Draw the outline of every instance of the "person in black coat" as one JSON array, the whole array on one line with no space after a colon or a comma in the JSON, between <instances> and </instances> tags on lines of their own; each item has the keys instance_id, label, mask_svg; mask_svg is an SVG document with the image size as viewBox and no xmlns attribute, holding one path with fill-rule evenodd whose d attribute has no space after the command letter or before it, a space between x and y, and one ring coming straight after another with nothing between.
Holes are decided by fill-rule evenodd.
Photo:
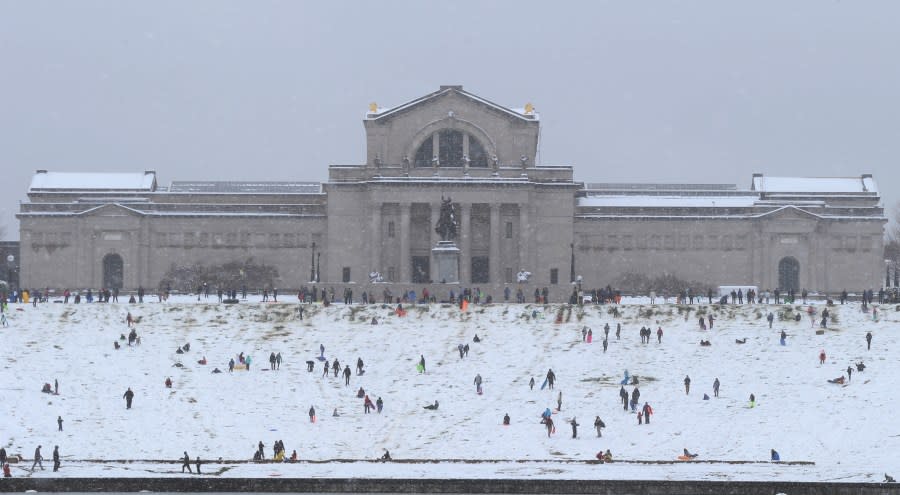
<instances>
[{"instance_id":1,"label":"person in black coat","mask_svg":"<svg viewBox=\"0 0 900 495\"><path fill-rule=\"evenodd\" d=\"M55 445L53 453L53 471L56 472L58 471L60 466L60 462L59 447Z\"/></svg>"},{"instance_id":2,"label":"person in black coat","mask_svg":"<svg viewBox=\"0 0 900 495\"><path fill-rule=\"evenodd\" d=\"M126 407L127 409L131 409L133 397L134 397L134 393L129 387L125 393L124 393L123 397L126 401Z\"/></svg>"},{"instance_id":3,"label":"person in black coat","mask_svg":"<svg viewBox=\"0 0 900 495\"><path fill-rule=\"evenodd\" d=\"M186 451L184 453L182 468L182 474L186 468L190 474L194 472L191 469L190 462L190 458Z\"/></svg>"}]
</instances>

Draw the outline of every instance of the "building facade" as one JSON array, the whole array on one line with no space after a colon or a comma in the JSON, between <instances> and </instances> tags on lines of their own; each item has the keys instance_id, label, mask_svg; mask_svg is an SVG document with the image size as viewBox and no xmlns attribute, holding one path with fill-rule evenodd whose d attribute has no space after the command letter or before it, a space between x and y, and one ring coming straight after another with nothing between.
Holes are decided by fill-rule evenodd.
<instances>
[{"instance_id":1,"label":"building facade","mask_svg":"<svg viewBox=\"0 0 900 495\"><path fill-rule=\"evenodd\" d=\"M448 290L455 287L480 287L497 297L506 285L530 292L536 287L548 287L557 301L571 293L571 282L580 276L586 287L605 286L632 274L655 275L666 274L708 285L746 285L830 291L876 287L883 281L883 231L886 221L875 181L870 175L846 178L791 178L754 175L748 189L726 184L585 184L575 180L573 167L536 165L540 119L530 104L520 109L505 108L455 86L443 86L438 91L390 109L372 104L364 120L367 148L365 165L330 165L328 182L173 182L161 187L155 173L111 174L36 172L20 212L22 287L157 287L171 268L253 259L278 270L272 284L287 290L314 283L381 292L381 288ZM458 214L459 281L454 287L435 279L432 249L440 238L434 229L443 197L451 198ZM527 282L518 282L519 272L531 272Z\"/></svg>"}]
</instances>

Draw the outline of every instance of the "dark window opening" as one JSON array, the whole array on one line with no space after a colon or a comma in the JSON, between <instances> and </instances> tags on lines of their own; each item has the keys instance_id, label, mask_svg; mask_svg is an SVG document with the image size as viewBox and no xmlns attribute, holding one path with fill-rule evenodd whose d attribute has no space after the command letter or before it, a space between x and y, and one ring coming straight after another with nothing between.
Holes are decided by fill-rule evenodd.
<instances>
[{"instance_id":1,"label":"dark window opening","mask_svg":"<svg viewBox=\"0 0 900 495\"><path fill-rule=\"evenodd\" d=\"M489 283L489 256L473 256L471 259L471 283Z\"/></svg>"}]
</instances>

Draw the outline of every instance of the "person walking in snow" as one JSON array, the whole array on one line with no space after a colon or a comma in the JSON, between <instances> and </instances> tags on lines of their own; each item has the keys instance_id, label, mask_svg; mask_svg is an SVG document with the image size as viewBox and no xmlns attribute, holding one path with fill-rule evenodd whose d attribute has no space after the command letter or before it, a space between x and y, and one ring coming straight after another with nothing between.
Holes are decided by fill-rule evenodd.
<instances>
[{"instance_id":1,"label":"person walking in snow","mask_svg":"<svg viewBox=\"0 0 900 495\"><path fill-rule=\"evenodd\" d=\"M191 463L190 458L186 451L185 450L182 460L182 472L183 474L186 468L188 472L192 474L194 472L191 470L190 461Z\"/></svg>"},{"instance_id":2,"label":"person walking in snow","mask_svg":"<svg viewBox=\"0 0 900 495\"><path fill-rule=\"evenodd\" d=\"M720 383L718 378L715 378L713 385L714 396L718 398L719 392Z\"/></svg>"},{"instance_id":3,"label":"person walking in snow","mask_svg":"<svg viewBox=\"0 0 900 495\"><path fill-rule=\"evenodd\" d=\"M558 394L557 402L558 404L557 411L561 411L562 394L561 389Z\"/></svg>"},{"instance_id":4,"label":"person walking in snow","mask_svg":"<svg viewBox=\"0 0 900 495\"><path fill-rule=\"evenodd\" d=\"M55 447L54 445L53 458L53 471L56 472L58 471L61 464L60 459L59 448L57 444Z\"/></svg>"},{"instance_id":5,"label":"person walking in snow","mask_svg":"<svg viewBox=\"0 0 900 495\"><path fill-rule=\"evenodd\" d=\"M277 352L275 358L276 356L276 370L278 370L280 369L280 365L282 361L282 357L280 353L281 352Z\"/></svg>"},{"instance_id":6,"label":"person walking in snow","mask_svg":"<svg viewBox=\"0 0 900 495\"><path fill-rule=\"evenodd\" d=\"M867 350L870 350L871 348L871 342L873 337L871 331L868 331L866 335L867 346Z\"/></svg>"},{"instance_id":7,"label":"person walking in snow","mask_svg":"<svg viewBox=\"0 0 900 495\"><path fill-rule=\"evenodd\" d=\"M334 377L337 377L341 370L339 361L336 357L333 362L332 367Z\"/></svg>"},{"instance_id":8,"label":"person walking in snow","mask_svg":"<svg viewBox=\"0 0 900 495\"><path fill-rule=\"evenodd\" d=\"M645 403L642 409L645 424L650 424L650 417L653 413L653 411L651 407L648 402L645 402Z\"/></svg>"},{"instance_id":9,"label":"person walking in snow","mask_svg":"<svg viewBox=\"0 0 900 495\"><path fill-rule=\"evenodd\" d=\"M825 364L826 358L826 354L824 350L825 349L821 350L819 355L820 365L821 365Z\"/></svg>"},{"instance_id":10,"label":"person walking in snow","mask_svg":"<svg viewBox=\"0 0 900 495\"><path fill-rule=\"evenodd\" d=\"M689 394L690 385L691 381L690 377L687 374L684 379L684 383L686 395Z\"/></svg>"},{"instance_id":11,"label":"person walking in snow","mask_svg":"<svg viewBox=\"0 0 900 495\"><path fill-rule=\"evenodd\" d=\"M352 373L352 372L350 368L348 364L344 369L343 373L345 380L345 386L349 386L350 382L350 377Z\"/></svg>"},{"instance_id":12,"label":"person walking in snow","mask_svg":"<svg viewBox=\"0 0 900 495\"><path fill-rule=\"evenodd\" d=\"M774 314L770 311L767 316L766 318L768 322L769 328L771 329L773 324L774 318Z\"/></svg>"},{"instance_id":13,"label":"person walking in snow","mask_svg":"<svg viewBox=\"0 0 900 495\"><path fill-rule=\"evenodd\" d=\"M623 405L623 410L627 411L628 407L628 401L629 395L627 391L625 389L623 384L620 389L619 395Z\"/></svg>"},{"instance_id":14,"label":"person walking in snow","mask_svg":"<svg viewBox=\"0 0 900 495\"><path fill-rule=\"evenodd\" d=\"M329 372L329 364L327 360L323 362L323 373L322 377L327 377Z\"/></svg>"},{"instance_id":15,"label":"person walking in snow","mask_svg":"<svg viewBox=\"0 0 900 495\"><path fill-rule=\"evenodd\" d=\"M556 379L555 374L552 369L548 369L548 371L546 377L547 382L549 389L553 389L554 387L555 377Z\"/></svg>"},{"instance_id":16,"label":"person walking in snow","mask_svg":"<svg viewBox=\"0 0 900 495\"><path fill-rule=\"evenodd\" d=\"M547 417L545 420L545 425L547 429L547 434L549 439L554 430L554 423L552 419L553 418Z\"/></svg>"},{"instance_id":17,"label":"person walking in snow","mask_svg":"<svg viewBox=\"0 0 900 495\"><path fill-rule=\"evenodd\" d=\"M581 334L582 332L582 339L584 343L586 340L587 330L587 326L584 326L582 329Z\"/></svg>"},{"instance_id":18,"label":"person walking in snow","mask_svg":"<svg viewBox=\"0 0 900 495\"><path fill-rule=\"evenodd\" d=\"M42 463L42 459L43 459L40 451L41 447L41 445L37 445L39 446L35 449L34 457L34 461L32 466L31 469L32 473L35 469L35 466L40 466L41 469L44 470Z\"/></svg>"},{"instance_id":19,"label":"person walking in snow","mask_svg":"<svg viewBox=\"0 0 900 495\"><path fill-rule=\"evenodd\" d=\"M316 421L316 414L315 410L313 406L311 406L308 413L310 418L310 422L313 423L317 422Z\"/></svg>"},{"instance_id":20,"label":"person walking in snow","mask_svg":"<svg viewBox=\"0 0 900 495\"><path fill-rule=\"evenodd\" d=\"M356 365L356 371L357 375L363 374L362 373L364 367L364 363L360 356L358 359Z\"/></svg>"},{"instance_id":21,"label":"person walking in snow","mask_svg":"<svg viewBox=\"0 0 900 495\"><path fill-rule=\"evenodd\" d=\"M474 379L474 383L476 387L476 392L479 394L483 393L482 392L481 386L482 382L482 378L480 374L476 374L475 378Z\"/></svg>"},{"instance_id":22,"label":"person walking in snow","mask_svg":"<svg viewBox=\"0 0 900 495\"><path fill-rule=\"evenodd\" d=\"M608 346L608 339L604 338L603 343L602 341L603 350L604 354L607 350Z\"/></svg>"},{"instance_id":23,"label":"person walking in snow","mask_svg":"<svg viewBox=\"0 0 900 495\"><path fill-rule=\"evenodd\" d=\"M621 323L617 323L616 336L617 340L621 339L620 338L621 332Z\"/></svg>"},{"instance_id":24,"label":"person walking in snow","mask_svg":"<svg viewBox=\"0 0 900 495\"><path fill-rule=\"evenodd\" d=\"M533 390L535 383L534 377L531 377L529 383L530 390Z\"/></svg>"},{"instance_id":25,"label":"person walking in snow","mask_svg":"<svg viewBox=\"0 0 900 495\"><path fill-rule=\"evenodd\" d=\"M599 416L596 416L594 423L594 426L597 432L597 438L602 437L602 434L601 429L605 427L605 423L603 422Z\"/></svg>"},{"instance_id":26,"label":"person walking in snow","mask_svg":"<svg viewBox=\"0 0 900 495\"><path fill-rule=\"evenodd\" d=\"M851 366L848 366L847 370L848 376L848 381L851 381L852 379L852 372L853 370Z\"/></svg>"},{"instance_id":27,"label":"person walking in snow","mask_svg":"<svg viewBox=\"0 0 900 495\"><path fill-rule=\"evenodd\" d=\"M129 387L125 393L124 393L123 397L126 401L126 409L131 409L133 397L134 397L134 393Z\"/></svg>"},{"instance_id":28,"label":"person walking in snow","mask_svg":"<svg viewBox=\"0 0 900 495\"><path fill-rule=\"evenodd\" d=\"M425 361L424 355L420 355L420 359L419 364L421 372L421 373L425 373L426 370Z\"/></svg>"},{"instance_id":29,"label":"person walking in snow","mask_svg":"<svg viewBox=\"0 0 900 495\"><path fill-rule=\"evenodd\" d=\"M708 314L708 323L709 321L708 327L711 331L713 328L714 317L711 313L709 316Z\"/></svg>"},{"instance_id":30,"label":"person walking in snow","mask_svg":"<svg viewBox=\"0 0 900 495\"><path fill-rule=\"evenodd\" d=\"M610 327L608 323L607 322L604 326L604 335L605 339L608 338L609 330L610 332Z\"/></svg>"},{"instance_id":31,"label":"person walking in snow","mask_svg":"<svg viewBox=\"0 0 900 495\"><path fill-rule=\"evenodd\" d=\"M572 427L572 437L573 439L577 438L577 428L579 425L575 417L574 416L570 422Z\"/></svg>"},{"instance_id":32,"label":"person walking in snow","mask_svg":"<svg viewBox=\"0 0 900 495\"><path fill-rule=\"evenodd\" d=\"M274 352L271 352L270 355L269 359L270 365L270 370L275 370L276 357Z\"/></svg>"},{"instance_id":33,"label":"person walking in snow","mask_svg":"<svg viewBox=\"0 0 900 495\"><path fill-rule=\"evenodd\" d=\"M663 334L663 331L661 327L659 327L657 331L658 343L661 343L661 339Z\"/></svg>"}]
</instances>

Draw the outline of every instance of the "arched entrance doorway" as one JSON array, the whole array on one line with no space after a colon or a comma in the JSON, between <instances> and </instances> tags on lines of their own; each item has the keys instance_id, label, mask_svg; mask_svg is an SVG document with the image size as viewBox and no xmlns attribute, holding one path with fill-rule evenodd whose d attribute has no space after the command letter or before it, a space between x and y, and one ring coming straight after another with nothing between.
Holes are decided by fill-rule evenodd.
<instances>
[{"instance_id":1,"label":"arched entrance doorway","mask_svg":"<svg viewBox=\"0 0 900 495\"><path fill-rule=\"evenodd\" d=\"M121 256L117 254L108 254L103 259L103 287L109 289L121 289L123 286L124 274L123 261Z\"/></svg>"},{"instance_id":2,"label":"arched entrance doorway","mask_svg":"<svg viewBox=\"0 0 900 495\"><path fill-rule=\"evenodd\" d=\"M789 256L781 259L778 268L779 278L778 287L784 292L788 291L792 289L799 290L800 286L799 279L800 268L799 263L795 258Z\"/></svg>"}]
</instances>

